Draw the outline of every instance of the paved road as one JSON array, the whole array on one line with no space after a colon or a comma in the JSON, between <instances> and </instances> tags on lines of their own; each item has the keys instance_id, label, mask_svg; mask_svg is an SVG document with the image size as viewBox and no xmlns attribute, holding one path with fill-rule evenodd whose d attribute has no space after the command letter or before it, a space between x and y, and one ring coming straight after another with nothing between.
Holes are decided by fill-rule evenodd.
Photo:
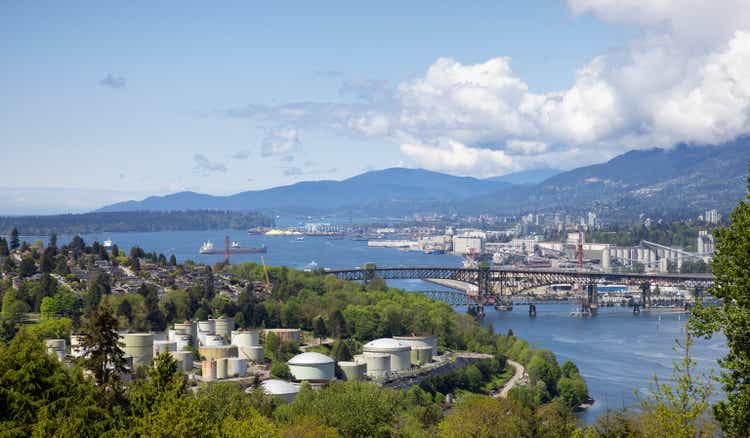
<instances>
[{"instance_id":1,"label":"paved road","mask_svg":"<svg viewBox=\"0 0 750 438\"><path fill-rule=\"evenodd\" d=\"M513 367L514 367L515 371L514 375L506 383L498 394L496 394L496 397L501 398L506 398L511 389L517 385L525 375L525 370L523 366L519 363L509 359L508 358L507 363Z\"/></svg>"}]
</instances>

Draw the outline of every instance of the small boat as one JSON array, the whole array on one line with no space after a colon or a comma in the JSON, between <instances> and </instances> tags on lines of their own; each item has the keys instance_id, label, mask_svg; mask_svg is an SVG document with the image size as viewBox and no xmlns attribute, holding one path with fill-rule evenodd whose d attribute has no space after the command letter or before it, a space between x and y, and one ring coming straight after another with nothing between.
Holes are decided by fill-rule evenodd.
<instances>
[{"instance_id":1,"label":"small boat","mask_svg":"<svg viewBox=\"0 0 750 438\"><path fill-rule=\"evenodd\" d=\"M113 246L114 245L112 240L108 239L104 241L102 245L105 248L112 248Z\"/></svg>"},{"instance_id":2,"label":"small boat","mask_svg":"<svg viewBox=\"0 0 750 438\"><path fill-rule=\"evenodd\" d=\"M294 241L304 241L305 239L305 237L303 236L298 237L294 238Z\"/></svg>"},{"instance_id":3,"label":"small boat","mask_svg":"<svg viewBox=\"0 0 750 438\"><path fill-rule=\"evenodd\" d=\"M267 253L267 247L263 245L259 247L242 247L237 241L233 241L230 246L228 239L224 248L218 248L214 246L213 242L209 241L204 242L199 250L199 254L242 254L263 253Z\"/></svg>"}]
</instances>

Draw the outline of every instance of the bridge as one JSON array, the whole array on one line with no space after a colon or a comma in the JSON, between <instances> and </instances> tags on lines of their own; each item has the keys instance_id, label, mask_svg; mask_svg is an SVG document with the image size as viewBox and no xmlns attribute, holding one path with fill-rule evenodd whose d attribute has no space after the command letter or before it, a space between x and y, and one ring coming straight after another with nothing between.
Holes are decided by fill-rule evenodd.
<instances>
[{"instance_id":1,"label":"bridge","mask_svg":"<svg viewBox=\"0 0 750 438\"><path fill-rule=\"evenodd\" d=\"M458 281L474 285L477 289L476 294L467 295L466 300L471 310L481 317L486 305L502 306L509 302L511 297L535 288L556 284L577 284L582 286L586 292L583 305L584 311L590 311L597 307L597 284L614 283L640 286L642 294L641 302L644 307L650 307L651 301L650 290L652 284L667 286L681 286L702 291L713 286L713 274L622 273L568 269L493 268L486 264L481 264L476 268L454 267L379 267L372 263L367 263L362 268L326 270L326 273L347 280L368 282L375 278L388 279L444 279ZM455 300L455 292L450 298Z\"/></svg>"}]
</instances>

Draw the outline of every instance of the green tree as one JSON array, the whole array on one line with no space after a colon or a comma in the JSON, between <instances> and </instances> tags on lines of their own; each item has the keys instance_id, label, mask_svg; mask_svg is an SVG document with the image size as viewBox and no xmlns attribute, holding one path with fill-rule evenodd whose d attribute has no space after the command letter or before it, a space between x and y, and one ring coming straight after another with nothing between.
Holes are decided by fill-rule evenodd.
<instances>
[{"instance_id":1,"label":"green tree","mask_svg":"<svg viewBox=\"0 0 750 438\"><path fill-rule=\"evenodd\" d=\"M83 367L91 371L97 383L111 394L118 395L120 388L120 374L127 371L124 353L121 347L118 330L118 323L109 305L104 305L88 316L84 322L81 329L83 337L81 344L82 349L87 352Z\"/></svg>"},{"instance_id":2,"label":"green tree","mask_svg":"<svg viewBox=\"0 0 750 438\"><path fill-rule=\"evenodd\" d=\"M455 406L450 414L445 417L439 426L439 436L445 438L458 438L469 437L483 438L506 437L510 438L532 436L533 430L533 421L532 412L520 404L506 399L497 399L484 396L472 395L466 397Z\"/></svg>"},{"instance_id":3,"label":"green tree","mask_svg":"<svg viewBox=\"0 0 750 438\"><path fill-rule=\"evenodd\" d=\"M719 362L723 370L720 377L721 386L726 395L726 400L718 401L713 408L714 415L724 431L731 436L750 436L750 363L750 292L750 222L750 193L747 200L741 201L730 216L731 225L727 228L720 228L714 231L717 242L712 268L715 279L711 293L722 300L721 307L696 305L690 320L690 328L693 334L710 338L716 332L723 332L729 351ZM747 185L750 189L750 178Z\"/></svg>"},{"instance_id":4,"label":"green tree","mask_svg":"<svg viewBox=\"0 0 750 438\"><path fill-rule=\"evenodd\" d=\"M41 315L43 319L48 319L63 316L76 317L79 315L80 307L80 300L74 292L65 287L61 287L55 295L51 296L45 296L42 300L40 307Z\"/></svg>"},{"instance_id":5,"label":"green tree","mask_svg":"<svg viewBox=\"0 0 750 438\"><path fill-rule=\"evenodd\" d=\"M35 262L31 255L26 255L28 256L23 257L19 265L18 273L21 278L25 278L33 276L37 271Z\"/></svg>"},{"instance_id":6,"label":"green tree","mask_svg":"<svg viewBox=\"0 0 750 438\"><path fill-rule=\"evenodd\" d=\"M3 239L5 238L0 238L0 257L7 257L10 253L7 240Z\"/></svg>"},{"instance_id":7,"label":"green tree","mask_svg":"<svg viewBox=\"0 0 750 438\"><path fill-rule=\"evenodd\" d=\"M15 250L19 248L20 247L19 234L18 230L14 227L11 231L10 238L10 248L11 250Z\"/></svg>"},{"instance_id":8,"label":"green tree","mask_svg":"<svg viewBox=\"0 0 750 438\"><path fill-rule=\"evenodd\" d=\"M674 369L669 383L660 383L656 375L650 389L650 393L644 398L640 400L642 414L639 419L639 423L646 436L660 436L680 438L689 438L697 436L711 436L712 425L706 420L705 415L709 407L709 398L712 392L712 386L704 380L705 376L696 373L696 363L690 352L693 341L688 333L683 344L677 341L677 345L684 351L681 361L674 363Z\"/></svg>"},{"instance_id":9,"label":"green tree","mask_svg":"<svg viewBox=\"0 0 750 438\"><path fill-rule=\"evenodd\" d=\"M172 254L169 259L169 266L177 266L177 262L176 258L174 254Z\"/></svg>"},{"instance_id":10,"label":"green tree","mask_svg":"<svg viewBox=\"0 0 750 438\"><path fill-rule=\"evenodd\" d=\"M289 380L293 377L287 364L283 362L277 361L273 363L270 372L271 376L278 379Z\"/></svg>"},{"instance_id":11,"label":"green tree","mask_svg":"<svg viewBox=\"0 0 750 438\"><path fill-rule=\"evenodd\" d=\"M327 336L328 332L324 319L319 316L314 320L314 336L318 338L321 342L323 338Z\"/></svg>"}]
</instances>

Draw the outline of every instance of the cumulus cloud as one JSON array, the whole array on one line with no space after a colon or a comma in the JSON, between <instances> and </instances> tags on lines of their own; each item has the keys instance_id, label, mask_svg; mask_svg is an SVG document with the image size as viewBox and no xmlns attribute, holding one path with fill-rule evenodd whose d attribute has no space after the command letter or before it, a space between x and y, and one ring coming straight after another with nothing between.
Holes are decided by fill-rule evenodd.
<instances>
[{"instance_id":1,"label":"cumulus cloud","mask_svg":"<svg viewBox=\"0 0 750 438\"><path fill-rule=\"evenodd\" d=\"M124 88L126 84L125 78L120 76L119 77L115 76L111 73L108 73L104 78L99 81L99 85L111 88L116 89Z\"/></svg>"},{"instance_id":2,"label":"cumulus cloud","mask_svg":"<svg viewBox=\"0 0 750 438\"><path fill-rule=\"evenodd\" d=\"M269 107L253 106L227 111L227 115L249 117L301 128L325 126L346 133L382 139L400 144L402 153L418 166L461 174L497 174L534 167L571 167L606 159L630 149L671 146L677 143L718 144L750 133L750 11L746 0L567 0L573 15L591 14L606 22L640 26L641 32L624 47L595 57L577 70L571 86L552 92L537 92L512 70L512 59L501 56L470 65L451 58L439 58L420 75L400 83L391 91L383 81L351 81L342 85L342 93L353 98L355 103L328 103L298 102Z\"/></svg>"},{"instance_id":3,"label":"cumulus cloud","mask_svg":"<svg viewBox=\"0 0 750 438\"><path fill-rule=\"evenodd\" d=\"M203 176L208 176L213 173L226 173L228 169L226 165L222 163L209 160L207 157L201 154L195 154L193 158L194 164L194 171L198 172Z\"/></svg>"},{"instance_id":4,"label":"cumulus cloud","mask_svg":"<svg viewBox=\"0 0 750 438\"><path fill-rule=\"evenodd\" d=\"M281 128L269 130L262 142L261 149L261 154L263 157L282 156L286 156L298 150L300 143L297 129L291 128Z\"/></svg>"}]
</instances>

